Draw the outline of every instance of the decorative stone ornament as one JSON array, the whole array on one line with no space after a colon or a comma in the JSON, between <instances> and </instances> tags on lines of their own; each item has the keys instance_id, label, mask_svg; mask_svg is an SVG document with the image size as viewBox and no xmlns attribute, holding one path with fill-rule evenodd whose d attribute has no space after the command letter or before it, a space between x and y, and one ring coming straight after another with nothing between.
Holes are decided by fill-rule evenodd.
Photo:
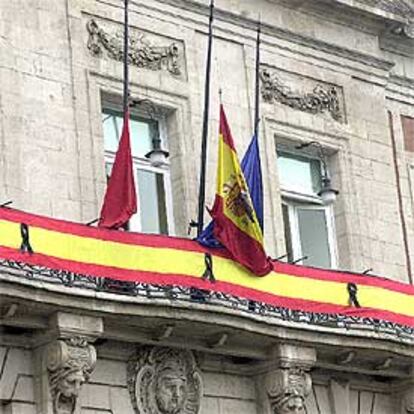
<instances>
[{"instance_id":1,"label":"decorative stone ornament","mask_svg":"<svg viewBox=\"0 0 414 414\"><path fill-rule=\"evenodd\" d=\"M267 69L263 69L260 73L261 83L262 81L261 92L262 98L269 103L277 102L295 109L313 114L328 112L335 121L344 122L344 117L341 108L339 97L339 91L337 87L330 85L317 84L310 92L305 93L301 93L293 90L288 86L283 83L276 73L272 73Z\"/></svg>"},{"instance_id":2,"label":"decorative stone ornament","mask_svg":"<svg viewBox=\"0 0 414 414\"><path fill-rule=\"evenodd\" d=\"M393 33L397 35L404 36L410 39L414 39L414 22L410 22L412 23L403 24L399 24L393 27L391 31Z\"/></svg>"},{"instance_id":3,"label":"decorative stone ornament","mask_svg":"<svg viewBox=\"0 0 414 414\"><path fill-rule=\"evenodd\" d=\"M157 347L144 346L138 349L135 355L130 359L127 369L127 381L132 405L136 414L199 414L200 406L202 395L202 380L193 355L191 351Z\"/></svg>"},{"instance_id":4,"label":"decorative stone ornament","mask_svg":"<svg viewBox=\"0 0 414 414\"><path fill-rule=\"evenodd\" d=\"M405 393L403 400L404 402L404 407L407 413L411 414L414 413L414 384L412 384Z\"/></svg>"},{"instance_id":5,"label":"decorative stone ornament","mask_svg":"<svg viewBox=\"0 0 414 414\"><path fill-rule=\"evenodd\" d=\"M312 387L310 374L300 368L283 368L267 374L265 381L266 392L267 392L273 414L306 414L305 402L306 398L310 392Z\"/></svg>"},{"instance_id":6,"label":"decorative stone ornament","mask_svg":"<svg viewBox=\"0 0 414 414\"><path fill-rule=\"evenodd\" d=\"M378 7L385 11L399 15L405 17L405 18L414 17L414 8L410 1L411 0L364 0L365 5L369 5L374 7ZM362 2L361 0L358 1Z\"/></svg>"},{"instance_id":7,"label":"decorative stone ornament","mask_svg":"<svg viewBox=\"0 0 414 414\"><path fill-rule=\"evenodd\" d=\"M181 75L180 62L180 50L177 44L174 42L167 46L155 46L150 43L143 34L129 37L129 52L128 60L131 65L156 71L166 70L171 74L177 76ZM111 34L107 32L93 19L87 22L87 28L89 35L87 46L92 55L96 57L101 57L105 53L110 58L119 61L123 61L123 34L119 33Z\"/></svg>"},{"instance_id":8,"label":"decorative stone ornament","mask_svg":"<svg viewBox=\"0 0 414 414\"><path fill-rule=\"evenodd\" d=\"M47 367L49 375L49 382L53 403L53 410L54 414L73 414L76 407L76 403L82 384L88 381L96 363L96 352L94 347L88 343L84 338L74 337L62 340L58 340L50 344L47 349Z\"/></svg>"}]
</instances>

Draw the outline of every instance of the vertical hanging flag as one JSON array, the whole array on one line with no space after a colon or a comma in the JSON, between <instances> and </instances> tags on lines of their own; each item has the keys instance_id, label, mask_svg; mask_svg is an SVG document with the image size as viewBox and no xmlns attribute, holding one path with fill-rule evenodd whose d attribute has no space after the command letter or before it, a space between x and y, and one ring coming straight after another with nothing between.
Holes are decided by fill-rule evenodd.
<instances>
[{"instance_id":1,"label":"vertical hanging flag","mask_svg":"<svg viewBox=\"0 0 414 414\"><path fill-rule=\"evenodd\" d=\"M130 142L129 119L129 113L126 109L124 116L122 133L105 196L98 225L100 227L115 229L125 226L132 215L136 213L137 209L137 204Z\"/></svg>"},{"instance_id":2,"label":"vertical hanging flag","mask_svg":"<svg viewBox=\"0 0 414 414\"><path fill-rule=\"evenodd\" d=\"M263 243L263 235L256 212L251 199L246 181L241 168L223 106L221 104L220 110L219 151L216 198L211 213L214 220L214 236L229 252L234 259L254 273L261 276L267 274L272 269L272 265L265 253Z\"/></svg>"},{"instance_id":3,"label":"vertical hanging flag","mask_svg":"<svg viewBox=\"0 0 414 414\"><path fill-rule=\"evenodd\" d=\"M241 166L245 179L247 183L250 195L262 233L263 233L264 224L263 213L263 189L261 163L257 133L252 138L248 148L241 162Z\"/></svg>"},{"instance_id":4,"label":"vertical hanging flag","mask_svg":"<svg viewBox=\"0 0 414 414\"><path fill-rule=\"evenodd\" d=\"M257 135L254 135L244 156L241 163L241 168L245 178L250 195L262 233L263 233L263 190L261 164L259 147ZM214 220L212 220L197 239L199 243L207 247L213 248L222 247L222 246L214 236Z\"/></svg>"},{"instance_id":5,"label":"vertical hanging flag","mask_svg":"<svg viewBox=\"0 0 414 414\"><path fill-rule=\"evenodd\" d=\"M257 28L256 51L256 61L255 104L254 134L247 150L241 162L241 166L250 194L252 202L263 234L264 229L263 210L263 190L261 164L259 146L259 129L260 107L260 44L261 26L260 21ZM214 236L214 219L197 237L197 241L204 246L212 248L223 247Z\"/></svg>"}]
</instances>

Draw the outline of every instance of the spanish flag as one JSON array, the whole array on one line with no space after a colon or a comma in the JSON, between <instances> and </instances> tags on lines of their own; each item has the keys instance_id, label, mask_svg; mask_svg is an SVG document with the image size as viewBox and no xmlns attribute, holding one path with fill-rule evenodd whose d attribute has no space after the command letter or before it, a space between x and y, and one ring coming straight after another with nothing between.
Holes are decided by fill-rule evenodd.
<instances>
[{"instance_id":1,"label":"spanish flag","mask_svg":"<svg viewBox=\"0 0 414 414\"><path fill-rule=\"evenodd\" d=\"M214 235L229 252L232 258L257 275L262 276L270 272L272 268L272 264L265 254L263 243L263 234L251 199L246 181L241 168L223 106L221 104L220 109L219 149L216 198L211 213L214 223Z\"/></svg>"}]
</instances>

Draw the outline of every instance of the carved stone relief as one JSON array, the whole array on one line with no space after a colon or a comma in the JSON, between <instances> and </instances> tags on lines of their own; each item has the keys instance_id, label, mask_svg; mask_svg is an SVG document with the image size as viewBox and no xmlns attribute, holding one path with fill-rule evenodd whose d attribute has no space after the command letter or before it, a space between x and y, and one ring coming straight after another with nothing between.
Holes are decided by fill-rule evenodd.
<instances>
[{"instance_id":1,"label":"carved stone relief","mask_svg":"<svg viewBox=\"0 0 414 414\"><path fill-rule=\"evenodd\" d=\"M414 22L406 24L398 24L392 27L391 32L394 34L407 37L410 39L414 39Z\"/></svg>"},{"instance_id":2,"label":"carved stone relief","mask_svg":"<svg viewBox=\"0 0 414 414\"><path fill-rule=\"evenodd\" d=\"M414 413L414 385L413 383L406 391L403 399L404 403L404 407L407 413L411 414Z\"/></svg>"},{"instance_id":3,"label":"carved stone relief","mask_svg":"<svg viewBox=\"0 0 414 414\"><path fill-rule=\"evenodd\" d=\"M157 347L144 346L138 349L135 355L130 359L127 369L127 381L132 405L136 414L199 414L200 406L202 395L202 380L193 355L191 351Z\"/></svg>"},{"instance_id":4,"label":"carved stone relief","mask_svg":"<svg viewBox=\"0 0 414 414\"><path fill-rule=\"evenodd\" d=\"M262 97L266 102L271 103L278 102L282 104L298 110L315 114L328 112L335 121L344 122L345 118L343 109L341 88L325 83L317 83L310 91L301 92L290 87L283 82L281 76L275 72L271 73L267 68L260 71L261 83L261 93ZM302 83L300 77L296 77L295 82Z\"/></svg>"},{"instance_id":5,"label":"carved stone relief","mask_svg":"<svg viewBox=\"0 0 414 414\"><path fill-rule=\"evenodd\" d=\"M182 73L182 50L175 41L166 46L156 46L151 43L144 34L140 33L135 34L131 33L129 40L129 54L128 58L131 65L155 71L166 71L175 76L180 76ZM101 57L105 55L112 59L119 61L123 61L123 35L120 31L111 33L101 27L95 19L90 19L86 25L89 35L87 46L91 54L96 57Z\"/></svg>"},{"instance_id":6,"label":"carved stone relief","mask_svg":"<svg viewBox=\"0 0 414 414\"><path fill-rule=\"evenodd\" d=\"M364 0L363 2L359 0L360 3L364 3L365 5L369 5L375 7L377 7L385 11L403 16L407 18L410 17L414 17L414 7L409 0Z\"/></svg>"},{"instance_id":7,"label":"carved stone relief","mask_svg":"<svg viewBox=\"0 0 414 414\"><path fill-rule=\"evenodd\" d=\"M394 25L391 29L392 33L414 39L414 3L410 0L365 0L363 1L359 0L359 2L373 7L377 7L382 10L386 12L392 13L403 17L407 22Z\"/></svg>"},{"instance_id":8,"label":"carved stone relief","mask_svg":"<svg viewBox=\"0 0 414 414\"><path fill-rule=\"evenodd\" d=\"M266 392L267 392L271 407L274 414L305 414L305 400L311 390L312 386L310 374L301 368L295 367L283 368L267 374L265 381Z\"/></svg>"},{"instance_id":9,"label":"carved stone relief","mask_svg":"<svg viewBox=\"0 0 414 414\"><path fill-rule=\"evenodd\" d=\"M49 382L50 390L53 402L53 410L54 414L73 414L75 410L77 398L79 394L82 384L88 381L96 363L96 352L94 347L88 343L85 339L76 337L55 341L48 346L46 358L49 377Z\"/></svg>"}]
</instances>

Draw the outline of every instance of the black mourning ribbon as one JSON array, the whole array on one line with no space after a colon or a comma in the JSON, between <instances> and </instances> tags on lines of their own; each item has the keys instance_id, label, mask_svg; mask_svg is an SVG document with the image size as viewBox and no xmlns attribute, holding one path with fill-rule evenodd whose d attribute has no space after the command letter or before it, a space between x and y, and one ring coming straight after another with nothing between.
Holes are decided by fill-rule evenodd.
<instances>
[{"instance_id":1,"label":"black mourning ribbon","mask_svg":"<svg viewBox=\"0 0 414 414\"><path fill-rule=\"evenodd\" d=\"M214 283L216 280L214 276L213 269L213 262L211 254L207 253L205 253L205 265L206 267L202 277L203 280L208 280Z\"/></svg>"},{"instance_id":2,"label":"black mourning ribbon","mask_svg":"<svg viewBox=\"0 0 414 414\"><path fill-rule=\"evenodd\" d=\"M21 233L22 241L20 248L20 251L24 253L26 252L32 255L33 251L33 250L30 244L29 235L29 228L27 224L23 223L21 223L20 228Z\"/></svg>"},{"instance_id":3,"label":"black mourning ribbon","mask_svg":"<svg viewBox=\"0 0 414 414\"><path fill-rule=\"evenodd\" d=\"M350 305L357 307L355 308L360 308L361 306L358 300L357 296L358 288L356 284L354 283L349 283L347 284L347 288L349 295L349 299Z\"/></svg>"}]
</instances>

